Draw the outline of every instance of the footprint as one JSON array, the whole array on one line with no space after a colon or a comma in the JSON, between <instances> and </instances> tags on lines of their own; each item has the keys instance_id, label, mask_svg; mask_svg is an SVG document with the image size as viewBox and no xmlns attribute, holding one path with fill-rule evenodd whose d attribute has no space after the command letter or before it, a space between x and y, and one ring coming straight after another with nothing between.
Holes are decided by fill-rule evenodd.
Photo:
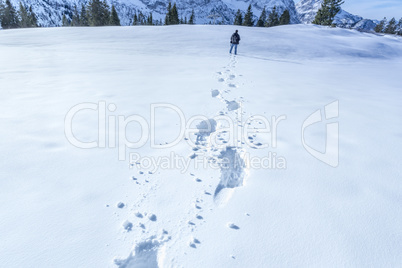
<instances>
[{"instance_id":1,"label":"footprint","mask_svg":"<svg viewBox=\"0 0 402 268\"><path fill-rule=\"evenodd\" d=\"M124 229L128 232L130 232L132 230L133 224L127 220L126 220L122 225Z\"/></svg>"},{"instance_id":2,"label":"footprint","mask_svg":"<svg viewBox=\"0 0 402 268\"><path fill-rule=\"evenodd\" d=\"M229 111L233 111L239 109L240 105L235 101L226 101L227 107Z\"/></svg>"},{"instance_id":3,"label":"footprint","mask_svg":"<svg viewBox=\"0 0 402 268\"><path fill-rule=\"evenodd\" d=\"M219 94L219 90L215 90L217 89L211 91L212 98L213 97L217 97Z\"/></svg>"},{"instance_id":4,"label":"footprint","mask_svg":"<svg viewBox=\"0 0 402 268\"><path fill-rule=\"evenodd\" d=\"M159 255L163 254L163 250L162 245L170 239L170 235L169 237L162 236L161 238L157 238L154 236L152 236L147 239L135 245L133 250L126 259L120 259L115 257L114 262L119 268L130 267L162 267L160 262L162 258Z\"/></svg>"},{"instance_id":5,"label":"footprint","mask_svg":"<svg viewBox=\"0 0 402 268\"><path fill-rule=\"evenodd\" d=\"M229 228L237 230L240 229L238 226L233 223L228 223L227 225Z\"/></svg>"},{"instance_id":6,"label":"footprint","mask_svg":"<svg viewBox=\"0 0 402 268\"><path fill-rule=\"evenodd\" d=\"M139 218L143 218L143 215L139 212L138 211L134 213L135 216Z\"/></svg>"},{"instance_id":7,"label":"footprint","mask_svg":"<svg viewBox=\"0 0 402 268\"><path fill-rule=\"evenodd\" d=\"M214 197L216 197L222 189L229 188L233 188L238 187L243 185L244 173L245 163L236 148L228 146L225 150L220 152L219 159L225 159L225 163L221 164L221 174L220 181L215 191Z\"/></svg>"},{"instance_id":8,"label":"footprint","mask_svg":"<svg viewBox=\"0 0 402 268\"><path fill-rule=\"evenodd\" d=\"M148 219L152 221L156 221L157 219L156 215L154 214L149 214L148 217Z\"/></svg>"},{"instance_id":9,"label":"footprint","mask_svg":"<svg viewBox=\"0 0 402 268\"><path fill-rule=\"evenodd\" d=\"M196 248L196 244L200 244L200 241L197 239L193 237L190 239L189 245L190 247L195 248Z\"/></svg>"},{"instance_id":10,"label":"footprint","mask_svg":"<svg viewBox=\"0 0 402 268\"><path fill-rule=\"evenodd\" d=\"M235 79L236 76L234 75L230 75L229 78L231 80Z\"/></svg>"},{"instance_id":11,"label":"footprint","mask_svg":"<svg viewBox=\"0 0 402 268\"><path fill-rule=\"evenodd\" d=\"M223 82L226 81L222 78L219 78L218 81L219 82Z\"/></svg>"}]
</instances>

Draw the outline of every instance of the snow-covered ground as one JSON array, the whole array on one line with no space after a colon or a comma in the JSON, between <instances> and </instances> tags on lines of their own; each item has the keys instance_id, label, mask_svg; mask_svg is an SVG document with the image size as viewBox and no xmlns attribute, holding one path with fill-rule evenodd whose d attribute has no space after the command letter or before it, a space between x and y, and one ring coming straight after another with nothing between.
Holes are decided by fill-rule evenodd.
<instances>
[{"instance_id":1,"label":"snow-covered ground","mask_svg":"<svg viewBox=\"0 0 402 268\"><path fill-rule=\"evenodd\" d=\"M400 155L402 150L401 103L402 43L400 38L306 25L293 25L273 28L238 28L242 39L237 57L228 54L230 34L236 29L232 26L115 27L97 28L55 28L0 31L1 148L0 191L0 258L2 267L338 267L396 267L402 263L402 191ZM137 148L125 148L129 141Z\"/></svg>"}]
</instances>

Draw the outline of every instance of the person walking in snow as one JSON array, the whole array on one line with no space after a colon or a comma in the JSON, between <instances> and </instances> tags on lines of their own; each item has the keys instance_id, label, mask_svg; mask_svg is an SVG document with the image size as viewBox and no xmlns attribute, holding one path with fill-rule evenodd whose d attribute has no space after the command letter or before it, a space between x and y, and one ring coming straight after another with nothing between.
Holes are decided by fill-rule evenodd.
<instances>
[{"instance_id":1,"label":"person walking in snow","mask_svg":"<svg viewBox=\"0 0 402 268\"><path fill-rule=\"evenodd\" d=\"M235 48L234 53L236 56L237 54L237 45L239 44L240 40L240 35L238 34L238 30L236 30L235 33L232 34L230 42L231 44L230 53L232 53L233 46Z\"/></svg>"}]
</instances>

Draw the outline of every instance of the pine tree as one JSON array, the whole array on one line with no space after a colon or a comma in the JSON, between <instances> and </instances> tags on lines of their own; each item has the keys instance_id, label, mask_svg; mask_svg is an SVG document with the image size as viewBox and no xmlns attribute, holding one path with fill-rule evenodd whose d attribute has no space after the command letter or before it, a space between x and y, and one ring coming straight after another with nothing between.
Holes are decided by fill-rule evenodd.
<instances>
[{"instance_id":1,"label":"pine tree","mask_svg":"<svg viewBox=\"0 0 402 268\"><path fill-rule=\"evenodd\" d=\"M88 4L87 15L88 13L88 22L90 26L104 26L109 24L110 20L110 14L109 7L105 0L104 1L98 0L90 0Z\"/></svg>"},{"instance_id":2,"label":"pine tree","mask_svg":"<svg viewBox=\"0 0 402 268\"><path fill-rule=\"evenodd\" d=\"M19 27L24 28L28 28L30 25L30 20L28 12L24 5L20 2L19 5Z\"/></svg>"},{"instance_id":3,"label":"pine tree","mask_svg":"<svg viewBox=\"0 0 402 268\"><path fill-rule=\"evenodd\" d=\"M240 27L243 23L243 17L241 12L239 8L238 11L237 10L234 22L234 25L239 25Z\"/></svg>"},{"instance_id":4,"label":"pine tree","mask_svg":"<svg viewBox=\"0 0 402 268\"><path fill-rule=\"evenodd\" d=\"M395 34L396 32L397 23L395 19L396 18L392 18L389 22L385 28L384 32L387 34Z\"/></svg>"},{"instance_id":5,"label":"pine tree","mask_svg":"<svg viewBox=\"0 0 402 268\"><path fill-rule=\"evenodd\" d=\"M337 13L341 10L341 5L345 2L342 0L324 0L322 4L320 9L319 9L313 22L312 21L313 24L329 26L333 24L334 17L335 17Z\"/></svg>"},{"instance_id":6,"label":"pine tree","mask_svg":"<svg viewBox=\"0 0 402 268\"><path fill-rule=\"evenodd\" d=\"M1 16L1 25L3 29L9 29L18 28L20 24L19 21L18 17L17 12L14 7L9 0L6 0L5 5L3 5L2 10L3 10Z\"/></svg>"},{"instance_id":7,"label":"pine tree","mask_svg":"<svg viewBox=\"0 0 402 268\"><path fill-rule=\"evenodd\" d=\"M290 22L290 14L288 10L286 9L282 14L279 19L279 25L288 25Z\"/></svg>"},{"instance_id":8,"label":"pine tree","mask_svg":"<svg viewBox=\"0 0 402 268\"><path fill-rule=\"evenodd\" d=\"M120 25L120 20L116 10L114 6L115 5L112 5L111 10L110 20L109 25L114 26L120 26L121 24Z\"/></svg>"},{"instance_id":9,"label":"pine tree","mask_svg":"<svg viewBox=\"0 0 402 268\"><path fill-rule=\"evenodd\" d=\"M81 24L80 20L80 16L76 5L74 5L73 13L71 22L71 26L80 26Z\"/></svg>"},{"instance_id":10,"label":"pine tree","mask_svg":"<svg viewBox=\"0 0 402 268\"><path fill-rule=\"evenodd\" d=\"M28 14L29 20L29 27L38 27L37 19L36 15L33 11L32 8L32 6L30 6Z\"/></svg>"},{"instance_id":11,"label":"pine tree","mask_svg":"<svg viewBox=\"0 0 402 268\"><path fill-rule=\"evenodd\" d=\"M138 19L136 11L134 14L133 21L133 26L139 25L138 24Z\"/></svg>"},{"instance_id":12,"label":"pine tree","mask_svg":"<svg viewBox=\"0 0 402 268\"><path fill-rule=\"evenodd\" d=\"M178 11L176 5L176 4L175 2L172 8L171 15L172 16L171 19L171 24L179 24L179 18Z\"/></svg>"},{"instance_id":13,"label":"pine tree","mask_svg":"<svg viewBox=\"0 0 402 268\"><path fill-rule=\"evenodd\" d=\"M152 12L151 12L147 19L147 24L150 25L154 25L153 21L153 17Z\"/></svg>"},{"instance_id":14,"label":"pine tree","mask_svg":"<svg viewBox=\"0 0 402 268\"><path fill-rule=\"evenodd\" d=\"M2 17L5 10L5 6L2 0L0 0L0 23L2 18Z\"/></svg>"},{"instance_id":15,"label":"pine tree","mask_svg":"<svg viewBox=\"0 0 402 268\"><path fill-rule=\"evenodd\" d=\"M86 12L86 7L83 3L81 7L80 20L80 26L89 26L87 11Z\"/></svg>"},{"instance_id":16,"label":"pine tree","mask_svg":"<svg viewBox=\"0 0 402 268\"><path fill-rule=\"evenodd\" d=\"M189 20L188 23L189 24L193 25L195 22L195 18L194 9L193 9Z\"/></svg>"},{"instance_id":17,"label":"pine tree","mask_svg":"<svg viewBox=\"0 0 402 268\"><path fill-rule=\"evenodd\" d=\"M187 17L185 17L184 22L184 24L188 24L187 19Z\"/></svg>"},{"instance_id":18,"label":"pine tree","mask_svg":"<svg viewBox=\"0 0 402 268\"><path fill-rule=\"evenodd\" d=\"M279 15L276 10L276 6L274 6L271 12L268 17L266 24L266 27L273 27L279 25Z\"/></svg>"},{"instance_id":19,"label":"pine tree","mask_svg":"<svg viewBox=\"0 0 402 268\"><path fill-rule=\"evenodd\" d=\"M381 22L380 20L380 23L376 25L375 29L374 29L376 33L383 33L384 31L385 26L387 22L387 20L385 16L384 18Z\"/></svg>"},{"instance_id":20,"label":"pine tree","mask_svg":"<svg viewBox=\"0 0 402 268\"><path fill-rule=\"evenodd\" d=\"M172 12L172 6L170 1L168 4L167 11L167 13L165 17L165 25L169 25L171 24Z\"/></svg>"},{"instance_id":21,"label":"pine tree","mask_svg":"<svg viewBox=\"0 0 402 268\"><path fill-rule=\"evenodd\" d=\"M267 19L265 7L264 7L258 21L257 20L257 25L255 26L260 27L264 27L266 20Z\"/></svg>"},{"instance_id":22,"label":"pine tree","mask_svg":"<svg viewBox=\"0 0 402 268\"><path fill-rule=\"evenodd\" d=\"M0 0L0 24L2 20L4 15L5 10L5 6L2 0Z\"/></svg>"},{"instance_id":23,"label":"pine tree","mask_svg":"<svg viewBox=\"0 0 402 268\"><path fill-rule=\"evenodd\" d=\"M146 23L146 19L144 14L140 11L139 10L138 17L138 25L145 25Z\"/></svg>"},{"instance_id":24,"label":"pine tree","mask_svg":"<svg viewBox=\"0 0 402 268\"><path fill-rule=\"evenodd\" d=\"M254 24L253 17L253 13L251 9L252 9L251 4L250 4L244 17L243 26L253 26Z\"/></svg>"},{"instance_id":25,"label":"pine tree","mask_svg":"<svg viewBox=\"0 0 402 268\"><path fill-rule=\"evenodd\" d=\"M103 25L108 25L110 23L110 19L111 15L109 6L106 1L107 0L104 0L102 3L102 9L103 13L102 11L101 16L103 23Z\"/></svg>"},{"instance_id":26,"label":"pine tree","mask_svg":"<svg viewBox=\"0 0 402 268\"><path fill-rule=\"evenodd\" d=\"M70 26L70 20L65 16L67 15L63 14L62 19L62 25L63 27L67 27Z\"/></svg>"},{"instance_id":27,"label":"pine tree","mask_svg":"<svg viewBox=\"0 0 402 268\"><path fill-rule=\"evenodd\" d=\"M402 35L402 18L401 18L398 23L397 26L396 34L401 35Z\"/></svg>"}]
</instances>

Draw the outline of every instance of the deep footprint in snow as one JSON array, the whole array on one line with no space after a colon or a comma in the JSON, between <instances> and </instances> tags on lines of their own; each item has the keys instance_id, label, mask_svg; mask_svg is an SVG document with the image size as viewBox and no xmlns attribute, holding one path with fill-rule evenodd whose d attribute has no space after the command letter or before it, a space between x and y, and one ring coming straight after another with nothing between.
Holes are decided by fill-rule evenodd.
<instances>
[{"instance_id":1,"label":"deep footprint in snow","mask_svg":"<svg viewBox=\"0 0 402 268\"><path fill-rule=\"evenodd\" d=\"M156 221L157 219L156 215L154 214L149 214L148 217L148 219L152 221Z\"/></svg>"},{"instance_id":2,"label":"deep footprint in snow","mask_svg":"<svg viewBox=\"0 0 402 268\"><path fill-rule=\"evenodd\" d=\"M198 133L196 133L197 137L197 142L204 142L206 141L206 137L210 136L210 134L216 131L217 122L213 119L207 119L209 120L204 120L202 121L197 125L196 126L198 130Z\"/></svg>"},{"instance_id":3,"label":"deep footprint in snow","mask_svg":"<svg viewBox=\"0 0 402 268\"><path fill-rule=\"evenodd\" d=\"M242 186L245 174L244 170L245 168L245 163L238 152L236 148L231 147L227 146L225 150L220 153L219 158L223 160L221 166L221 174L220 181L216 189L214 195L215 199L221 191L226 188L233 188L237 187Z\"/></svg>"},{"instance_id":4,"label":"deep footprint in snow","mask_svg":"<svg viewBox=\"0 0 402 268\"><path fill-rule=\"evenodd\" d=\"M132 251L129 256L125 259L121 259L115 258L114 263L120 268L141 268L145 267L150 268L157 268L162 266L162 264L158 263L158 256L161 250L160 249L162 245L170 239L170 237L166 238L163 236L157 240L155 236L151 236L151 237L135 245L134 249Z\"/></svg>"},{"instance_id":5,"label":"deep footprint in snow","mask_svg":"<svg viewBox=\"0 0 402 268\"><path fill-rule=\"evenodd\" d=\"M226 101L227 107L229 111L233 111L239 109L240 105L235 101Z\"/></svg>"}]
</instances>

